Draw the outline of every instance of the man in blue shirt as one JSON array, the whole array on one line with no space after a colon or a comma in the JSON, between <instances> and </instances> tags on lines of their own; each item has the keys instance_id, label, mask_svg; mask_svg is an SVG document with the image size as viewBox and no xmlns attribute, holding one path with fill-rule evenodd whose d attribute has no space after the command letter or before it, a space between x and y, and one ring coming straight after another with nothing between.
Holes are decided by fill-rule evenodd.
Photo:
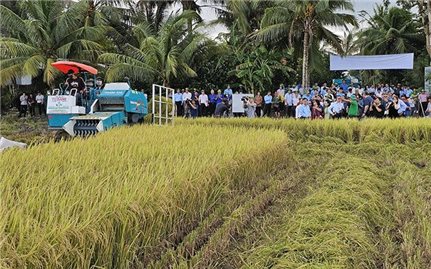
<instances>
[{"instance_id":1,"label":"man in blue shirt","mask_svg":"<svg viewBox=\"0 0 431 269\"><path fill-rule=\"evenodd\" d=\"M321 87L319 91L319 95L323 97L325 97L327 93L327 89L326 84L325 82L324 86Z\"/></svg>"},{"instance_id":2,"label":"man in blue shirt","mask_svg":"<svg viewBox=\"0 0 431 269\"><path fill-rule=\"evenodd\" d=\"M230 89L230 85L228 85L226 89L224 91L224 95L230 100L231 100L233 92L231 88Z\"/></svg>"},{"instance_id":3,"label":"man in blue shirt","mask_svg":"<svg viewBox=\"0 0 431 269\"><path fill-rule=\"evenodd\" d=\"M264 97L264 107L263 116L265 116L270 117L271 111L272 102L273 98L271 92L269 91Z\"/></svg>"},{"instance_id":4,"label":"man in blue shirt","mask_svg":"<svg viewBox=\"0 0 431 269\"><path fill-rule=\"evenodd\" d=\"M347 82L344 80L342 80L342 84L340 86L343 90L344 93L347 93L349 85L345 83Z\"/></svg>"},{"instance_id":5,"label":"man in blue shirt","mask_svg":"<svg viewBox=\"0 0 431 269\"><path fill-rule=\"evenodd\" d=\"M209 101L209 114L211 117L214 113L215 112L217 95L216 95L214 90L211 90L209 96L208 95Z\"/></svg>"},{"instance_id":6,"label":"man in blue shirt","mask_svg":"<svg viewBox=\"0 0 431 269\"><path fill-rule=\"evenodd\" d=\"M407 110L407 106L405 102L401 99L398 99L398 101L399 107L397 111L400 116L404 116L405 111Z\"/></svg>"},{"instance_id":7,"label":"man in blue shirt","mask_svg":"<svg viewBox=\"0 0 431 269\"><path fill-rule=\"evenodd\" d=\"M406 97L409 98L410 98L414 91L409 87L407 87L406 92Z\"/></svg>"},{"instance_id":8,"label":"man in blue shirt","mask_svg":"<svg viewBox=\"0 0 431 269\"><path fill-rule=\"evenodd\" d=\"M176 92L174 95L174 99L176 106L177 117L178 116L182 116L183 114L183 101L182 94L178 88Z\"/></svg>"},{"instance_id":9,"label":"man in blue shirt","mask_svg":"<svg viewBox=\"0 0 431 269\"><path fill-rule=\"evenodd\" d=\"M296 118L299 119L303 119L310 118L311 116L311 112L310 107L308 104L308 100L307 98L303 98L301 104L299 104L296 108Z\"/></svg>"}]
</instances>

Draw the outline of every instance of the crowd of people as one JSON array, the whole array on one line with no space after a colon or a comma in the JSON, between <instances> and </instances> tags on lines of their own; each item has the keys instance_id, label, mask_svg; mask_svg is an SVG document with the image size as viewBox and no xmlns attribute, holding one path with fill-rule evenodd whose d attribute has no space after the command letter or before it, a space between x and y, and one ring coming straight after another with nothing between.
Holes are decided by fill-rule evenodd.
<instances>
[{"instance_id":1,"label":"crowd of people","mask_svg":"<svg viewBox=\"0 0 431 269\"><path fill-rule=\"evenodd\" d=\"M45 114L46 114L46 96L45 96L40 92L39 91L36 95L29 93L31 94L22 93L17 100L17 106L19 109L19 113L18 117L27 117L27 115L34 117L38 115L41 116Z\"/></svg>"},{"instance_id":2,"label":"crowd of people","mask_svg":"<svg viewBox=\"0 0 431 269\"><path fill-rule=\"evenodd\" d=\"M359 118L370 117L379 118L417 117L431 117L431 96L424 90L417 92L410 87L399 84L395 85L381 84L362 87L349 85L344 80L340 85L334 84L329 86L325 83L320 85L316 84L308 90L300 87L286 87L282 85L274 92L268 91L264 96L258 91L254 97L243 97L244 113L232 113L232 99L233 91L229 85L224 91L212 89L208 95L205 91L190 90L186 88L182 90L178 89L173 97L176 105L177 115L189 118L213 116L218 117L241 116L252 117L270 117L279 118L286 117L302 119ZM241 90L235 93L242 94Z\"/></svg>"},{"instance_id":3,"label":"crowd of people","mask_svg":"<svg viewBox=\"0 0 431 269\"><path fill-rule=\"evenodd\" d=\"M235 91L228 85L225 90L211 90L208 94L203 90L177 89L173 97L175 102L177 116L182 116L187 118L206 117L238 117L245 116L250 118L257 117L269 117L280 118L285 117L302 119L357 118L371 117L380 118L392 118L417 116L422 117L431 117L431 95L424 90L417 92L410 87L399 84L395 85L381 84L362 87L349 85L344 80L340 85L334 84L329 86L325 83L320 85L316 84L308 90L299 86L291 87L286 87L282 84L278 89L273 92L269 91L264 95L258 92L252 97L244 96L241 100L244 109L244 113L232 113L232 100L233 94L242 94L241 90ZM42 115L46 113L47 96L38 91L37 95L24 93L19 96L19 117ZM89 98L84 81L71 70L65 83L67 89L76 89L74 94L77 99L77 105L82 106ZM99 78L94 84L99 89L103 83Z\"/></svg>"}]
</instances>

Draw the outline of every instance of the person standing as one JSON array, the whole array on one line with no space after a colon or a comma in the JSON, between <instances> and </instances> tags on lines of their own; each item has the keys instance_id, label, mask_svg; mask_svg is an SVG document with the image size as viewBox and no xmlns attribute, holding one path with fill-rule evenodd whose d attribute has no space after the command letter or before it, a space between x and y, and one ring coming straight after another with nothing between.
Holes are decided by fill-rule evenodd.
<instances>
[{"instance_id":1,"label":"person standing","mask_svg":"<svg viewBox=\"0 0 431 269\"><path fill-rule=\"evenodd\" d=\"M313 100L312 103L311 115L311 119L322 119L323 117L323 110L321 106L319 101L317 100Z\"/></svg>"},{"instance_id":2,"label":"person standing","mask_svg":"<svg viewBox=\"0 0 431 269\"><path fill-rule=\"evenodd\" d=\"M350 97L350 99L348 111L348 117L351 118L357 118L359 113L358 100L357 102L356 95L352 94Z\"/></svg>"},{"instance_id":3,"label":"person standing","mask_svg":"<svg viewBox=\"0 0 431 269\"><path fill-rule=\"evenodd\" d=\"M427 102L428 96L427 92L423 89L419 95L418 96L419 101L420 105L419 110L419 114L420 116L425 117L425 112L427 108Z\"/></svg>"},{"instance_id":4,"label":"person standing","mask_svg":"<svg viewBox=\"0 0 431 269\"><path fill-rule=\"evenodd\" d=\"M27 114L27 108L28 104L27 102L28 98L26 94L27 93L23 93L20 97L19 99L20 101L20 109L19 116L17 117L21 117L23 115L25 118Z\"/></svg>"},{"instance_id":5,"label":"person standing","mask_svg":"<svg viewBox=\"0 0 431 269\"><path fill-rule=\"evenodd\" d=\"M176 93L174 95L174 99L176 107L176 112L177 116L182 116L183 114L183 95L180 91L180 89L177 89Z\"/></svg>"},{"instance_id":6,"label":"person standing","mask_svg":"<svg viewBox=\"0 0 431 269\"><path fill-rule=\"evenodd\" d=\"M195 119L198 115L198 106L195 100L192 100L189 105L190 105L190 113L192 118Z\"/></svg>"},{"instance_id":7,"label":"person standing","mask_svg":"<svg viewBox=\"0 0 431 269\"><path fill-rule=\"evenodd\" d=\"M228 98L229 101L230 99L231 101L233 92L232 90L230 86L231 85L227 85L227 88L225 89L223 94L224 94L226 98Z\"/></svg>"},{"instance_id":8,"label":"person standing","mask_svg":"<svg viewBox=\"0 0 431 269\"><path fill-rule=\"evenodd\" d=\"M345 94L347 93L349 86L344 79L343 81L342 79L342 84L341 82L340 87Z\"/></svg>"},{"instance_id":9,"label":"person standing","mask_svg":"<svg viewBox=\"0 0 431 269\"><path fill-rule=\"evenodd\" d=\"M308 104L308 100L307 98L303 98L301 101L301 102L296 108L295 114L295 118L300 119L306 119L311 117L311 112L310 107Z\"/></svg>"},{"instance_id":10,"label":"person standing","mask_svg":"<svg viewBox=\"0 0 431 269\"><path fill-rule=\"evenodd\" d=\"M289 115L293 118L297 117L296 116L296 109L299 104L300 106L300 98L297 91L295 89L292 94L292 104L291 115Z\"/></svg>"},{"instance_id":11,"label":"person standing","mask_svg":"<svg viewBox=\"0 0 431 269\"><path fill-rule=\"evenodd\" d=\"M255 109L257 117L261 117L262 115L262 110L263 98L260 93L261 92L257 92L257 94L255 98L256 110Z\"/></svg>"},{"instance_id":12,"label":"person standing","mask_svg":"<svg viewBox=\"0 0 431 269\"><path fill-rule=\"evenodd\" d=\"M431 118L431 97L428 97L428 102L426 111L426 115L430 118Z\"/></svg>"},{"instance_id":13,"label":"person standing","mask_svg":"<svg viewBox=\"0 0 431 269\"><path fill-rule=\"evenodd\" d=\"M35 112L36 102L33 96L33 94L29 94L27 101L28 105L29 112L31 117L34 117L35 116Z\"/></svg>"},{"instance_id":14,"label":"person standing","mask_svg":"<svg viewBox=\"0 0 431 269\"><path fill-rule=\"evenodd\" d=\"M389 117L392 118L397 118L401 116L404 112L406 107L405 103L400 100L399 100L398 96L394 94L393 96L393 100L388 103L387 109L389 112Z\"/></svg>"},{"instance_id":15,"label":"person standing","mask_svg":"<svg viewBox=\"0 0 431 269\"><path fill-rule=\"evenodd\" d=\"M362 116L363 117L368 116L369 112L369 110L374 100L373 99L369 94L369 93L365 91L363 94L362 107L363 107Z\"/></svg>"},{"instance_id":16,"label":"person standing","mask_svg":"<svg viewBox=\"0 0 431 269\"><path fill-rule=\"evenodd\" d=\"M247 100L246 105L247 109L246 113L248 118L255 118L256 107L256 103L254 102L253 98L251 98Z\"/></svg>"},{"instance_id":17,"label":"person standing","mask_svg":"<svg viewBox=\"0 0 431 269\"><path fill-rule=\"evenodd\" d=\"M214 90L211 90L209 95L208 97L209 101L208 114L209 116L213 116L215 111L217 95L216 95Z\"/></svg>"},{"instance_id":18,"label":"person standing","mask_svg":"<svg viewBox=\"0 0 431 269\"><path fill-rule=\"evenodd\" d=\"M344 109L345 109L343 101L342 103L342 98L343 97L339 96L337 97L337 101L332 103L331 104L329 108L329 113L331 114L332 118L336 118L339 119L343 117L344 115Z\"/></svg>"},{"instance_id":19,"label":"person standing","mask_svg":"<svg viewBox=\"0 0 431 269\"><path fill-rule=\"evenodd\" d=\"M223 102L223 98L224 98L222 93L220 89L217 91L216 100L216 108L217 106L217 105Z\"/></svg>"},{"instance_id":20,"label":"person standing","mask_svg":"<svg viewBox=\"0 0 431 269\"><path fill-rule=\"evenodd\" d=\"M286 115L287 117L291 117L292 115L293 99L293 95L291 89L289 89L287 93L285 95L285 99Z\"/></svg>"},{"instance_id":21,"label":"person standing","mask_svg":"<svg viewBox=\"0 0 431 269\"><path fill-rule=\"evenodd\" d=\"M380 99L381 98L376 98L373 103L371 107L370 108L370 114L369 112L370 117L381 118L385 117L384 116L384 107Z\"/></svg>"},{"instance_id":22,"label":"person standing","mask_svg":"<svg viewBox=\"0 0 431 269\"><path fill-rule=\"evenodd\" d=\"M199 94L198 100L200 108L201 113L200 115L204 117L206 117L208 112L209 101L208 96L204 91L205 90L202 90L200 96Z\"/></svg>"},{"instance_id":23,"label":"person standing","mask_svg":"<svg viewBox=\"0 0 431 269\"><path fill-rule=\"evenodd\" d=\"M37 94L35 99L39 114L41 116L44 112L43 107L44 109L44 97L39 91L38 94Z\"/></svg>"},{"instance_id":24,"label":"person standing","mask_svg":"<svg viewBox=\"0 0 431 269\"><path fill-rule=\"evenodd\" d=\"M271 93L270 90L264 98L264 105L263 116L265 116L270 117L271 111L272 102L273 98Z\"/></svg>"},{"instance_id":25,"label":"person standing","mask_svg":"<svg viewBox=\"0 0 431 269\"><path fill-rule=\"evenodd\" d=\"M275 92L275 93L272 100L272 109L274 113L274 117L276 118L280 118L280 114L279 97L278 92Z\"/></svg>"},{"instance_id":26,"label":"person standing","mask_svg":"<svg viewBox=\"0 0 431 269\"><path fill-rule=\"evenodd\" d=\"M183 106L183 116L185 117L189 117L190 115L190 105L189 105L192 98L192 95L188 88L186 88L184 93L182 94Z\"/></svg>"}]
</instances>

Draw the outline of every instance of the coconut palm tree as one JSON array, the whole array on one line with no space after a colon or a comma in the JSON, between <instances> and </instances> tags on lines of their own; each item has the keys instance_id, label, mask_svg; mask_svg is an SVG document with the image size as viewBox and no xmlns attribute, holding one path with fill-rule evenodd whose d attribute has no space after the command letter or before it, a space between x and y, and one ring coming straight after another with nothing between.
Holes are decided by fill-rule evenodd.
<instances>
[{"instance_id":1,"label":"coconut palm tree","mask_svg":"<svg viewBox=\"0 0 431 269\"><path fill-rule=\"evenodd\" d=\"M167 21L163 24L157 33L148 23L142 23L133 27L133 33L136 40L136 46L129 43L125 44L123 49L125 54L106 53L99 56L99 61L109 65L106 76L107 81L121 79L127 76L135 80L150 80L155 79L161 82L168 87L172 79L181 76L192 77L196 76L196 72L192 69L191 64L195 55L204 51L208 41L205 36L196 31L197 26L195 26L191 35L187 32L188 22L197 18L198 14L193 11L187 11L179 15L175 14L168 17Z\"/></svg>"},{"instance_id":2,"label":"coconut palm tree","mask_svg":"<svg viewBox=\"0 0 431 269\"><path fill-rule=\"evenodd\" d=\"M4 6L0 5L0 16L2 20L2 27L6 28L7 35L0 38L0 63L1 67L0 74L0 86L24 75L35 77L43 74L43 81L50 86L60 73L50 65L59 58L94 60L103 48L98 42L104 38L104 28L99 26L85 27L80 5L72 4L66 11L67 3L62 1L27 1L19 1L19 15Z\"/></svg>"},{"instance_id":3,"label":"coconut palm tree","mask_svg":"<svg viewBox=\"0 0 431 269\"><path fill-rule=\"evenodd\" d=\"M256 35L259 40L283 42L291 47L295 47L294 42L299 39L301 40L302 54L302 83L303 87L308 88L310 84L310 70L309 66L310 62L310 49L312 45L321 41L325 41L342 53L341 40L336 34L327 28L328 26L337 27L344 27L347 29L347 25L357 25L354 15L347 13L353 11L353 6L350 0L293 0L289 1L278 1L276 6L265 9L265 14L262 20L261 29Z\"/></svg>"},{"instance_id":4,"label":"coconut palm tree","mask_svg":"<svg viewBox=\"0 0 431 269\"><path fill-rule=\"evenodd\" d=\"M132 1L129 5L131 10L134 23L137 24L141 23L145 21L152 26L156 33L157 31L165 18L165 14L172 4L174 4L174 0L162 0L164 1L156 0L139 0L136 2Z\"/></svg>"},{"instance_id":5,"label":"coconut palm tree","mask_svg":"<svg viewBox=\"0 0 431 269\"><path fill-rule=\"evenodd\" d=\"M396 7L386 8L383 6L375 6L373 15L363 12L361 15L368 24L370 26L361 30L358 34L357 46L361 48L361 54L392 54L412 52L415 54L414 66L414 70L401 72L395 70L377 71L373 70L361 72L362 79L370 81L389 80L395 83L409 77L418 84L423 81L422 72L420 72L429 62L429 57L425 57L425 46L426 42L424 33L418 18L415 18L413 13L405 9Z\"/></svg>"},{"instance_id":6,"label":"coconut palm tree","mask_svg":"<svg viewBox=\"0 0 431 269\"><path fill-rule=\"evenodd\" d=\"M374 10L374 15L372 16L367 13L363 13L363 18L367 21L370 26L362 30L358 34L358 44L361 48L361 52L365 54L386 54L395 53L414 52L418 51L418 48L423 48L425 41L424 33L419 26L419 22L413 19L412 13L407 10L395 7L386 10L383 6L377 6Z\"/></svg>"}]
</instances>

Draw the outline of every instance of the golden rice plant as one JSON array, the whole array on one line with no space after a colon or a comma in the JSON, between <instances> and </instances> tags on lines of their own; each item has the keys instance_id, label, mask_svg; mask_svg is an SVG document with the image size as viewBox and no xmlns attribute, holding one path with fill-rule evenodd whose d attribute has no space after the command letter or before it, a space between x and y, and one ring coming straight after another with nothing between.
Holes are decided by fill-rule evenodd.
<instances>
[{"instance_id":1,"label":"golden rice plant","mask_svg":"<svg viewBox=\"0 0 431 269\"><path fill-rule=\"evenodd\" d=\"M185 229L194 222L199 221L222 200L223 196L249 182L254 177L261 177L276 164L280 144L285 142L285 134L279 131L257 130L248 130L231 127L171 126L140 126L117 128L90 138L39 145L25 150L11 150L0 154L0 267L11 268L126 268L139 265L145 260L151 260L167 243L172 244ZM268 158L261 160L260 156L270 153Z\"/></svg>"},{"instance_id":2,"label":"golden rice plant","mask_svg":"<svg viewBox=\"0 0 431 269\"><path fill-rule=\"evenodd\" d=\"M338 138L346 142L366 142L376 140L379 142L399 143L412 142L431 142L431 120L427 118L380 119L375 119L367 118L359 121L355 119L327 120L307 120L285 119L278 120L267 118L257 118L253 119L245 118L199 118L195 120L189 120L179 119L175 122L182 124L195 125L193 124L231 126L253 128L278 129L285 131L291 139L298 141L307 141L309 136Z\"/></svg>"}]
</instances>

